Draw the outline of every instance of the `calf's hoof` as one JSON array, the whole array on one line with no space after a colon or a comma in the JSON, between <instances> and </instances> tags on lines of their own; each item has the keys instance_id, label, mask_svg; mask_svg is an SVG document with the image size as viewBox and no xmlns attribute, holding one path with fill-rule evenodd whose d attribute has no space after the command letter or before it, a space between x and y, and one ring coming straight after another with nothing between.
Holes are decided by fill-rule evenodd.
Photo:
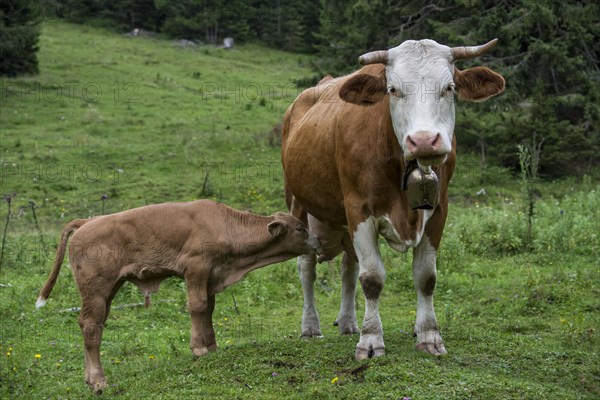
<instances>
[{"instance_id":1,"label":"calf's hoof","mask_svg":"<svg viewBox=\"0 0 600 400\"><path fill-rule=\"evenodd\" d=\"M378 348L372 348L367 349L359 347L356 348L355 359L358 360L363 360L369 358L385 356L385 349L384 347Z\"/></svg>"},{"instance_id":2,"label":"calf's hoof","mask_svg":"<svg viewBox=\"0 0 600 400\"><path fill-rule=\"evenodd\" d=\"M96 368L86 369L85 381L91 389L94 394L98 395L102 394L103 390L108 386L102 369Z\"/></svg>"},{"instance_id":3,"label":"calf's hoof","mask_svg":"<svg viewBox=\"0 0 600 400\"><path fill-rule=\"evenodd\" d=\"M105 380L100 382L92 383L88 383L92 391L95 395L100 395L102 394L104 389L108 386Z\"/></svg>"},{"instance_id":4,"label":"calf's hoof","mask_svg":"<svg viewBox=\"0 0 600 400\"><path fill-rule=\"evenodd\" d=\"M210 350L206 347L198 347L196 348L192 348L192 352L195 357L200 357L207 354L209 351ZM216 349L216 346L215 347Z\"/></svg>"}]
</instances>

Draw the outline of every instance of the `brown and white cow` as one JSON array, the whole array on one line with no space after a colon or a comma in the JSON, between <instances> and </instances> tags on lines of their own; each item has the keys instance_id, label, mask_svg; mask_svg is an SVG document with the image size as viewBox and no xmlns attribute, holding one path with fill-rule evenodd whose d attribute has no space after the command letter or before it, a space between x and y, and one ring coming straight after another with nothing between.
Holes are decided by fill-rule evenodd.
<instances>
[{"instance_id":1,"label":"brown and white cow","mask_svg":"<svg viewBox=\"0 0 600 400\"><path fill-rule=\"evenodd\" d=\"M192 322L190 347L194 355L200 356L217 348L212 322L212 315L215 304L215 294L241 279L246 273L260 267L289 259L305 253L314 253L320 244L315 235L308 232L304 224L291 215L280 212L268 217L239 211L225 205L206 200L185 203L166 203L142 207L109 215L71 221L64 229L52 272L38 298L36 308L44 305L57 279L70 235L74 232L69 249L69 259L81 297L81 311L79 321L82 331L85 349L85 380L99 394L106 385L99 352L102 333L113 298L124 282L129 281L138 286L145 296L149 306L149 295L157 290L162 280L174 276L185 279L188 295L188 307Z\"/></svg>"},{"instance_id":2,"label":"brown and white cow","mask_svg":"<svg viewBox=\"0 0 600 400\"><path fill-rule=\"evenodd\" d=\"M286 199L292 214L307 222L310 230L318 235L322 246L318 261L329 260L343 251L342 270L342 302L336 323L342 334L358 333L354 305L356 282L358 276L366 299L366 309L355 356L360 359L384 354L383 333L378 308L386 274L378 246L378 236L382 235L393 249L404 252L413 247L413 278L417 294L416 332L417 349L435 355L446 354L433 307L433 294L436 281L436 257L448 210L448 185L454 169L456 142L453 134L455 122L454 95L466 101L484 101L502 92L505 85L503 77L487 68L477 67L461 71L455 67L455 60L479 56L496 45L496 39L484 45L451 48L431 40L407 41L390 50L367 53L358 59L364 67L356 72L336 79L326 78L316 86L302 92L286 112L283 129L282 158L286 189ZM429 209L410 209L402 183L407 165L416 163L426 173L435 172L439 180L438 203ZM314 300L313 288L317 255L299 256L298 267L304 291L302 336L321 336L319 319Z\"/></svg>"}]
</instances>

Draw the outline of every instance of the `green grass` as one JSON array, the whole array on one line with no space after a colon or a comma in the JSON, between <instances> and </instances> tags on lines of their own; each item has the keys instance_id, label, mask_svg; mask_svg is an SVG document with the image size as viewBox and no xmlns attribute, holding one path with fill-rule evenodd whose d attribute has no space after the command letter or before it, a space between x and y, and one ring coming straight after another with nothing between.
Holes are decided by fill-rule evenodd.
<instances>
[{"instance_id":1,"label":"green grass","mask_svg":"<svg viewBox=\"0 0 600 400\"><path fill-rule=\"evenodd\" d=\"M599 337L600 293L599 238L600 204L597 181L589 177L539 184L532 243L524 243L525 222L522 190L517 179L503 169L488 166L482 175L476 158L461 154L451 190L452 203L439 258L435 306L449 356L434 358L415 351L412 330L416 300L410 273L411 254L398 254L382 245L388 275L381 306L387 356L359 362L352 359L358 337L341 337L332 325L340 304L339 259L319 266L316 294L325 338L307 341L299 340L302 296L294 260L258 270L217 296L216 315L218 351L194 360L188 347L190 324L183 281L165 280L150 309L128 306L143 301L135 285L125 285L114 300L101 349L109 386L103 397L122 399L157 398L296 398L529 399L597 399L600 395ZM157 202L190 200L202 196L264 214L284 209L279 149L269 144L269 133L299 90L292 83L311 74L307 58L249 45L230 52L212 48L180 49L167 40L130 38L101 30L60 23L44 24L40 52L41 74L34 77L2 80L0 131L1 194L19 192L13 200L0 279L0 399L93 398L83 379L83 350L76 312L67 310L80 304L70 270L64 267L46 308L34 311L36 295L48 276L61 227L69 220L102 213L101 195L107 195L105 213ZM8 204L3 201L0 208L0 232L4 231ZM357 314L361 321L365 302L361 290L357 295ZM102 95L92 102L92 87L101 87ZM50 97L53 85L63 90L56 100ZM28 201L35 200L38 229ZM250 94L255 87L264 87L260 98Z\"/></svg>"}]
</instances>

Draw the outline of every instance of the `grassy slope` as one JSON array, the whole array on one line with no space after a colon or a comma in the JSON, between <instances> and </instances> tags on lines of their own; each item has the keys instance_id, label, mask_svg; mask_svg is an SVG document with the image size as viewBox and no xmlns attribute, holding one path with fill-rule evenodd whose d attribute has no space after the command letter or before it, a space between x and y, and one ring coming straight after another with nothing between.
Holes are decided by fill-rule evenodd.
<instances>
[{"instance_id":1,"label":"grassy slope","mask_svg":"<svg viewBox=\"0 0 600 400\"><path fill-rule=\"evenodd\" d=\"M476 161L463 156L451 191L454 200L441 253L435 305L450 355L436 359L415 352L411 333L416 299L410 278L410 254L399 255L382 246L388 276L381 307L387 350L385 358L358 362L352 359L357 337L340 337L331 325L339 306L338 260L319 266L317 297L325 339L307 341L298 340L302 295L293 260L257 271L218 296L215 318L219 351L195 361L188 350L189 326L183 282L166 280L149 310L127 307L113 310L104 333L103 360L110 386L104 397L139 399L143 397L176 399L201 396L264 398L298 397L451 399L596 398L600 393L598 354L599 304L598 225L600 207L594 182L561 182L545 185L538 208L535 252L522 252L523 229L519 187L504 171L490 168L482 179ZM3 80L1 130L2 194L16 191L0 283L13 286L0 288L0 398L89 398L83 379L82 347L76 312L58 312L78 305L78 295L68 269L64 268L47 306L39 312L32 311L35 298L48 273L60 227L70 219L101 213L101 196L107 193L106 213L150 203L210 197L264 214L284 209L278 149L268 146L266 136L298 91L289 83L310 73L303 57L246 45L231 53L215 49L177 49L169 41L127 38L103 31L60 23L44 25L40 52L41 74L31 79ZM126 284L112 304L116 307L141 301L137 288ZM38 231L27 204L30 199L37 203ZM361 319L365 303L360 292L357 297L358 315ZM53 85L61 87L61 97L53 101ZM96 86L103 92L95 102L84 100L95 97ZM5 219L8 204L3 201L0 216ZM483 186L488 191L486 196L474 195ZM215 87L227 89L230 94L214 93Z\"/></svg>"}]
</instances>

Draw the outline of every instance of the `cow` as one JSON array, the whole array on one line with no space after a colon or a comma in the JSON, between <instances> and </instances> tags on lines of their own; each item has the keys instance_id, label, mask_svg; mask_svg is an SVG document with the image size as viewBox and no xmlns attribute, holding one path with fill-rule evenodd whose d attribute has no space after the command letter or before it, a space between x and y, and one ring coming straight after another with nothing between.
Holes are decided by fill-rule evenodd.
<instances>
[{"instance_id":1,"label":"cow","mask_svg":"<svg viewBox=\"0 0 600 400\"><path fill-rule=\"evenodd\" d=\"M107 385L100 359L101 337L113 298L124 282L128 281L138 286L144 295L146 307L150 304L150 294L157 291L162 280L172 276L184 278L187 289L189 314L192 322L190 348L195 356L201 356L217 348L212 322L212 315L215 304L215 294L239 280L249 271L298 256L315 252L319 245L316 236L308 231L303 223L290 214L278 212L271 216L261 216L236 210L225 205L207 200L200 200L186 203L166 203L141 207L110 215L74 220L64 228L52 271L36 302L36 308L43 306L55 284L63 261L69 236L73 234L69 248L69 260L81 297L81 308L79 320L85 346L85 380L98 395Z\"/></svg>"},{"instance_id":2,"label":"cow","mask_svg":"<svg viewBox=\"0 0 600 400\"><path fill-rule=\"evenodd\" d=\"M483 45L452 48L427 39L418 41L410 40L388 50L370 52L358 58L363 68L346 76L335 78L326 77L316 86L303 91L286 111L282 131L282 157L286 201L291 213L305 222L321 241L320 254L299 255L297 264L304 294L302 321L302 337L321 336L319 316L315 304L313 286L316 278L315 265L343 253L341 270L342 290L341 306L335 323L341 334L360 333L354 357L359 360L386 354L378 306L387 275L378 247L378 236L382 236L394 250L402 252L413 249L412 274L417 296L417 308L414 329L417 350L434 355L447 354L433 308L433 295L436 282L436 258L448 210L448 185L455 167L456 153L454 97L473 102L484 101L504 91L505 81L501 75L485 67L458 70L455 61L480 56L495 46L497 38ZM414 171L435 178L433 204L424 204L411 207L406 184ZM357 326L354 303L357 277L365 294L365 312L361 331Z\"/></svg>"}]
</instances>

